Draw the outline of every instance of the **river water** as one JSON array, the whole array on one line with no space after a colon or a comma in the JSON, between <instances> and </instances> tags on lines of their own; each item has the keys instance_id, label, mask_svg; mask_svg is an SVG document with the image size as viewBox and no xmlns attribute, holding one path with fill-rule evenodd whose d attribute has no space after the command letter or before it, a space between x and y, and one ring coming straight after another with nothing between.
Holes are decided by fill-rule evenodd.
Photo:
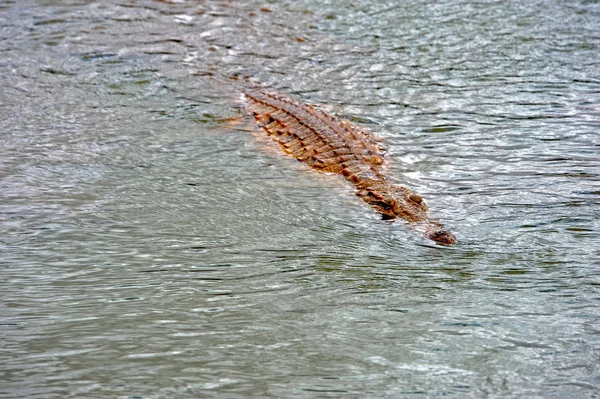
<instances>
[{"instance_id":1,"label":"river water","mask_svg":"<svg viewBox=\"0 0 600 399\"><path fill-rule=\"evenodd\" d=\"M510 2L301 0L297 1L3 0L0 7L0 398L600 398L600 7L595 1L519 0ZM239 108L239 86L245 79L357 122L384 139L391 175L425 197L433 215L457 235L458 244L450 249L429 245L402 224L384 221L356 197L342 179L316 173L270 146Z\"/></svg>"}]
</instances>

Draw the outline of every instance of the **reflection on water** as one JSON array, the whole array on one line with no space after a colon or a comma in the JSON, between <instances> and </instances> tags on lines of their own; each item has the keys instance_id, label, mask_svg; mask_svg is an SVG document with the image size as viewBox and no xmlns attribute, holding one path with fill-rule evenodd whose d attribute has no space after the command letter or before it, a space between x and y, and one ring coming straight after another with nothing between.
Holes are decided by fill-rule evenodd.
<instances>
[{"instance_id":1,"label":"reflection on water","mask_svg":"<svg viewBox=\"0 0 600 399\"><path fill-rule=\"evenodd\" d=\"M0 228L0 325L1 331L0 398L122 397L133 398L192 397L596 397L600 386L599 359L599 175L600 70L598 60L600 9L594 2L435 3L401 4L371 1L228 2L143 0L122 2L26 1L0 3ZM363 124L385 139L392 175L426 197L434 216L458 234L459 244L451 249L430 247L402 225L382 221L338 178L320 175L271 148L237 107L238 91L230 76L244 77Z\"/></svg>"}]
</instances>

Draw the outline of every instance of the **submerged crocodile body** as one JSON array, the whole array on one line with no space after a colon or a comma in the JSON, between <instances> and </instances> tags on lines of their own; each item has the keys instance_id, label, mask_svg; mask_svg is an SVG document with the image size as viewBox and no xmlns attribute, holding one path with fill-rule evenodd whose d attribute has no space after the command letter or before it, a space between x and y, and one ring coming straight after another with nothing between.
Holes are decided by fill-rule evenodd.
<instances>
[{"instance_id":1,"label":"submerged crocodile body","mask_svg":"<svg viewBox=\"0 0 600 399\"><path fill-rule=\"evenodd\" d=\"M400 218L414 226L428 238L442 245L453 245L456 241L455 237L438 222L429 219L425 202L420 196L405 186L390 183L382 173L384 162L381 151L375 139L366 131L347 121L328 114L309 105L301 104L283 96L258 89L244 91L246 110L253 114L259 126L279 144L285 152L315 169L326 172L339 174L356 187L356 194L364 201L388 219Z\"/></svg>"}]
</instances>

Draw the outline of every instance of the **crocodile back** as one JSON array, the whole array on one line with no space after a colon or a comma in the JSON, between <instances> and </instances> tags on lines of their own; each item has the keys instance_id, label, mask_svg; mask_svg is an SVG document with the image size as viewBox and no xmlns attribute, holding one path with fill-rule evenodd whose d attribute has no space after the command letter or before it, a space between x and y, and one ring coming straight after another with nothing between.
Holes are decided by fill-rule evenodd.
<instances>
[{"instance_id":1,"label":"crocodile back","mask_svg":"<svg viewBox=\"0 0 600 399\"><path fill-rule=\"evenodd\" d=\"M319 170L341 174L349 174L352 170L359 169L366 171L371 171L373 175L381 175L381 167L384 162L382 153L375 139L367 132L355 125L345 120L328 114L310 105L302 104L280 95L257 90L243 92L247 99L246 108L253 113L259 125L276 141L280 144L284 151L314 168Z\"/></svg>"}]
</instances>

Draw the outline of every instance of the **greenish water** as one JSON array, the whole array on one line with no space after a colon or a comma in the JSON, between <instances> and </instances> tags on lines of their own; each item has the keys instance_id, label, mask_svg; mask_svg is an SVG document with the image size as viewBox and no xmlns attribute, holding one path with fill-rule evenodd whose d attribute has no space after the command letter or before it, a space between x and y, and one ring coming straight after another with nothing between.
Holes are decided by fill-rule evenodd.
<instances>
[{"instance_id":1,"label":"greenish water","mask_svg":"<svg viewBox=\"0 0 600 399\"><path fill-rule=\"evenodd\" d=\"M600 5L587 1L443 2L337 1L24 1L0 2L0 398L515 398L599 398L600 392ZM459 237L453 249L431 247L401 224L385 222L357 199L342 179L320 175L273 149L253 126L239 109L236 82L222 83L225 76L242 76L360 123L383 138L391 165L390 174L425 197L433 214Z\"/></svg>"}]
</instances>

